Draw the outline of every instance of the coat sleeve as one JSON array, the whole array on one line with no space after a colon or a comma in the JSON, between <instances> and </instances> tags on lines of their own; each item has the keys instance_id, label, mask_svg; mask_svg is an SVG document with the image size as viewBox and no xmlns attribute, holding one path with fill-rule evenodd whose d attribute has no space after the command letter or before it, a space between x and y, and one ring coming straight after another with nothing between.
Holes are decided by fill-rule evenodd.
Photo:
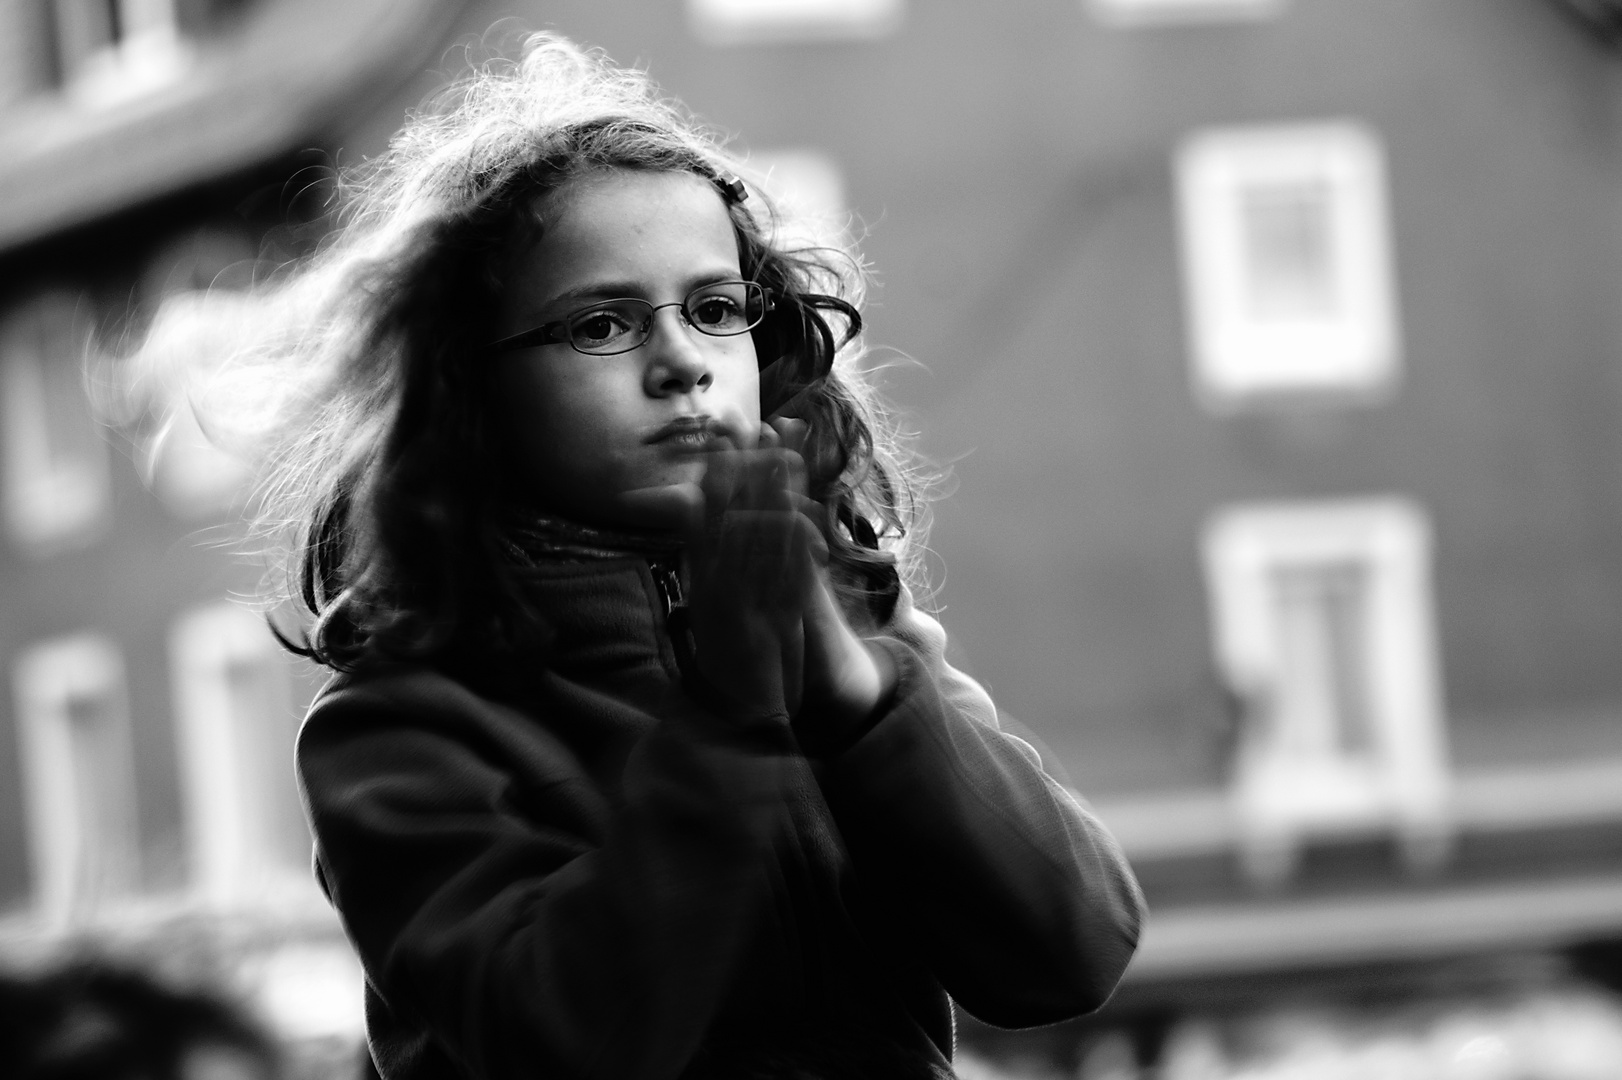
<instances>
[{"instance_id":1,"label":"coat sleeve","mask_svg":"<svg viewBox=\"0 0 1622 1080\"><path fill-rule=\"evenodd\" d=\"M691 1056L717 1005L749 925L763 848L777 824L793 741L780 717L733 725L694 709L677 709L636 746L625 770L622 797L612 804L590 783L561 744L550 745L531 719L479 697L440 675L420 671L356 684L318 701L299 739L300 776L317 841L317 869L361 954L370 981L398 1022L427 1033L467 1076L673 1077Z\"/></svg>"},{"instance_id":2,"label":"coat sleeve","mask_svg":"<svg viewBox=\"0 0 1622 1080\"><path fill-rule=\"evenodd\" d=\"M943 987L971 1014L996 1026L1021 1027L1054 1022L1096 1009L1108 998L1132 957L1145 911L1142 896L1124 855L1099 821L1075 795L1046 773L1032 745L1000 729L993 701L976 682L944 661L946 635L937 621L917 611L906 596L884 635L869 640L891 653L899 678L889 707L855 742L822 762L822 786L863 884L874 888Z\"/></svg>"}]
</instances>

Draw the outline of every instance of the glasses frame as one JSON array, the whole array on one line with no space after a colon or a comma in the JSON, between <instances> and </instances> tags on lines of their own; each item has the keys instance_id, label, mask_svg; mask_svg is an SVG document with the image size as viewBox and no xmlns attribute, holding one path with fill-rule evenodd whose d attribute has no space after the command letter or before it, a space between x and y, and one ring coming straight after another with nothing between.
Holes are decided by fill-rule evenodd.
<instances>
[{"instance_id":1,"label":"glasses frame","mask_svg":"<svg viewBox=\"0 0 1622 1080\"><path fill-rule=\"evenodd\" d=\"M681 301L655 305L636 297L619 297L600 300L573 310L560 319L493 341L484 347L487 352L497 354L549 344L567 344L577 352L590 356L611 356L633 351L651 339L653 319L658 311L670 307L680 308L686 325L709 337L722 338L740 336L758 327L775 305L771 292L759 283L737 279L706 283L695 287ZM569 327L580 316L611 305L628 303L646 308L647 316L641 325L640 336L632 345L607 351L585 349L574 342ZM759 298L758 317L740 329L717 333L707 329L693 319L688 306L698 294L727 285L743 285L746 289L745 316L749 309L748 297L751 292Z\"/></svg>"}]
</instances>

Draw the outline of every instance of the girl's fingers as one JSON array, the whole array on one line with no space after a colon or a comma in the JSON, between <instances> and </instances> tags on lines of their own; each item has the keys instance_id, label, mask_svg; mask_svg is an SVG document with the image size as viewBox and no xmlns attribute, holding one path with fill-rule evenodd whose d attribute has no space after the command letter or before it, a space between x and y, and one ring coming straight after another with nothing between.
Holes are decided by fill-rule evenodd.
<instances>
[{"instance_id":1,"label":"girl's fingers","mask_svg":"<svg viewBox=\"0 0 1622 1080\"><path fill-rule=\"evenodd\" d=\"M705 460L705 469L700 484L707 508L713 511L724 508L731 501L733 492L737 485L739 474L738 459L742 456L741 452L710 454Z\"/></svg>"},{"instance_id":2,"label":"girl's fingers","mask_svg":"<svg viewBox=\"0 0 1622 1080\"><path fill-rule=\"evenodd\" d=\"M774 451L751 475L753 486L751 494L754 505L780 512L792 510L791 496L795 489L798 473L795 467L799 461L798 456L785 451Z\"/></svg>"},{"instance_id":3,"label":"girl's fingers","mask_svg":"<svg viewBox=\"0 0 1622 1080\"><path fill-rule=\"evenodd\" d=\"M773 432L778 445L797 454L802 453L809 426L803 421L795 418L778 416L771 419L762 429Z\"/></svg>"},{"instance_id":4,"label":"girl's fingers","mask_svg":"<svg viewBox=\"0 0 1622 1080\"><path fill-rule=\"evenodd\" d=\"M823 506L802 492L791 493L790 501L800 520L800 525L804 534L804 544L814 566L821 568L827 566L829 559L829 550L819 523L823 513Z\"/></svg>"},{"instance_id":5,"label":"girl's fingers","mask_svg":"<svg viewBox=\"0 0 1622 1080\"><path fill-rule=\"evenodd\" d=\"M716 520L715 528L704 537L692 561L695 595L709 591L706 601L785 610L799 608L809 576L816 570L820 555L816 546L821 537L813 524L800 514L765 510L730 510Z\"/></svg>"},{"instance_id":6,"label":"girl's fingers","mask_svg":"<svg viewBox=\"0 0 1622 1080\"><path fill-rule=\"evenodd\" d=\"M803 519L796 515L770 511L733 511L724 516L721 550L730 568L755 579L754 584L769 593L791 591L809 557L807 530Z\"/></svg>"},{"instance_id":7,"label":"girl's fingers","mask_svg":"<svg viewBox=\"0 0 1622 1080\"><path fill-rule=\"evenodd\" d=\"M761 508L788 509L786 494L803 492L805 485L805 467L797 453L781 449L717 453L707 460L705 474L700 484L707 512L713 516L733 507L755 509Z\"/></svg>"},{"instance_id":8,"label":"girl's fingers","mask_svg":"<svg viewBox=\"0 0 1622 1080\"><path fill-rule=\"evenodd\" d=\"M733 511L725 517L717 567L733 602L774 610L782 608L793 559L793 538L779 514L764 514L754 511Z\"/></svg>"},{"instance_id":9,"label":"girl's fingers","mask_svg":"<svg viewBox=\"0 0 1622 1080\"><path fill-rule=\"evenodd\" d=\"M804 493L804 467L798 455L783 449L714 455L700 486L701 506L686 536L695 601L737 609L775 612L792 621L803 604L808 576L827 557L814 518L807 513L809 501Z\"/></svg>"},{"instance_id":10,"label":"girl's fingers","mask_svg":"<svg viewBox=\"0 0 1622 1080\"><path fill-rule=\"evenodd\" d=\"M822 535L806 504L803 464L796 453L777 448L716 456L699 487L698 527L689 534L690 611L701 664L711 681L742 701L773 697L792 715L799 711L807 646L805 639L808 606L814 602Z\"/></svg>"},{"instance_id":11,"label":"girl's fingers","mask_svg":"<svg viewBox=\"0 0 1622 1080\"><path fill-rule=\"evenodd\" d=\"M784 449L714 454L707 461L704 475L699 482L635 489L621 493L616 499L632 519L656 529L667 529L687 534L690 541L718 532L721 517L733 509L789 512L804 500L804 465L796 453Z\"/></svg>"}]
</instances>

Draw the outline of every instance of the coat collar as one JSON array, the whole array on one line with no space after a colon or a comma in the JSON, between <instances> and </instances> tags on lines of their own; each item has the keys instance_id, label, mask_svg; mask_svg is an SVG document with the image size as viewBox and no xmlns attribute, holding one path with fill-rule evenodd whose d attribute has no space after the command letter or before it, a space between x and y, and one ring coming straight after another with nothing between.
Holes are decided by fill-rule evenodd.
<instances>
[{"instance_id":1,"label":"coat collar","mask_svg":"<svg viewBox=\"0 0 1622 1080\"><path fill-rule=\"evenodd\" d=\"M634 530L617 530L585 525L565 519L531 512L512 514L503 525L503 541L509 552L522 566L532 567L559 562L592 562L611 559L640 558L652 561L675 559L682 553L681 541L671 533Z\"/></svg>"}]
</instances>

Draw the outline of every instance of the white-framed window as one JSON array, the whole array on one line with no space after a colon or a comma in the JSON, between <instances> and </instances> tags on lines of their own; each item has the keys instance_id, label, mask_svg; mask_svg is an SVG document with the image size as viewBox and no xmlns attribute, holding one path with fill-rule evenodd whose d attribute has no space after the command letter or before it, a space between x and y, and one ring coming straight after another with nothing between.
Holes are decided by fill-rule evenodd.
<instances>
[{"instance_id":1,"label":"white-framed window","mask_svg":"<svg viewBox=\"0 0 1622 1080\"><path fill-rule=\"evenodd\" d=\"M130 896L138 889L139 853L133 756L123 659L115 644L103 636L88 633L44 641L27 648L15 659L12 674L36 912L50 924L63 925L79 921L106 903Z\"/></svg>"},{"instance_id":2,"label":"white-framed window","mask_svg":"<svg viewBox=\"0 0 1622 1080\"><path fill-rule=\"evenodd\" d=\"M899 27L905 15L905 0L686 0L689 24L699 40L718 45L752 44L814 40L874 39L889 35Z\"/></svg>"},{"instance_id":3,"label":"white-framed window","mask_svg":"<svg viewBox=\"0 0 1622 1080\"><path fill-rule=\"evenodd\" d=\"M1083 0L1098 20L1109 25L1127 27L1196 24L1232 21L1260 21L1282 14L1289 0Z\"/></svg>"},{"instance_id":4,"label":"white-framed window","mask_svg":"<svg viewBox=\"0 0 1622 1080\"><path fill-rule=\"evenodd\" d=\"M294 778L293 753L298 724L287 661L262 618L236 603L224 601L190 610L177 620L170 633L171 673L191 881L203 901L224 908L256 905L308 887L310 842Z\"/></svg>"},{"instance_id":5,"label":"white-framed window","mask_svg":"<svg viewBox=\"0 0 1622 1080\"><path fill-rule=\"evenodd\" d=\"M809 245L842 239L849 225L844 177L836 161L824 152L807 148L751 152L746 163L751 177L770 197L781 213L783 220L773 223L775 241L788 246Z\"/></svg>"},{"instance_id":6,"label":"white-framed window","mask_svg":"<svg viewBox=\"0 0 1622 1080\"><path fill-rule=\"evenodd\" d=\"M81 104L94 107L114 104L175 81L185 72L190 56L180 35L175 0L52 0L52 21L56 32L58 61L67 91Z\"/></svg>"},{"instance_id":7,"label":"white-framed window","mask_svg":"<svg viewBox=\"0 0 1622 1080\"><path fill-rule=\"evenodd\" d=\"M44 8L38 4L14 1L0 5L0 111L49 87L52 81L54 62L48 46L50 31Z\"/></svg>"},{"instance_id":8,"label":"white-framed window","mask_svg":"<svg viewBox=\"0 0 1622 1080\"><path fill-rule=\"evenodd\" d=\"M109 449L91 413L83 382L84 360L92 341L86 302L67 293L52 292L19 306L0 323L0 486L7 529L18 545L31 554L40 555L93 542L103 531L112 506Z\"/></svg>"},{"instance_id":9,"label":"white-framed window","mask_svg":"<svg viewBox=\"0 0 1622 1080\"><path fill-rule=\"evenodd\" d=\"M1350 121L1202 130L1183 141L1175 156L1186 317L1193 377L1200 399L1219 410L1270 397L1302 395L1376 401L1392 390L1400 373L1401 356L1383 149L1379 135L1365 125Z\"/></svg>"},{"instance_id":10,"label":"white-framed window","mask_svg":"<svg viewBox=\"0 0 1622 1080\"><path fill-rule=\"evenodd\" d=\"M1270 503L1226 507L1209 519L1203 540L1214 654L1221 674L1247 708L1232 788L1248 866L1258 879L1275 880L1287 874L1300 843L1319 835L1392 831L1415 868L1431 866L1446 853L1448 780L1445 724L1430 575L1431 535L1425 511L1408 500L1393 497L1337 501Z\"/></svg>"}]
</instances>

